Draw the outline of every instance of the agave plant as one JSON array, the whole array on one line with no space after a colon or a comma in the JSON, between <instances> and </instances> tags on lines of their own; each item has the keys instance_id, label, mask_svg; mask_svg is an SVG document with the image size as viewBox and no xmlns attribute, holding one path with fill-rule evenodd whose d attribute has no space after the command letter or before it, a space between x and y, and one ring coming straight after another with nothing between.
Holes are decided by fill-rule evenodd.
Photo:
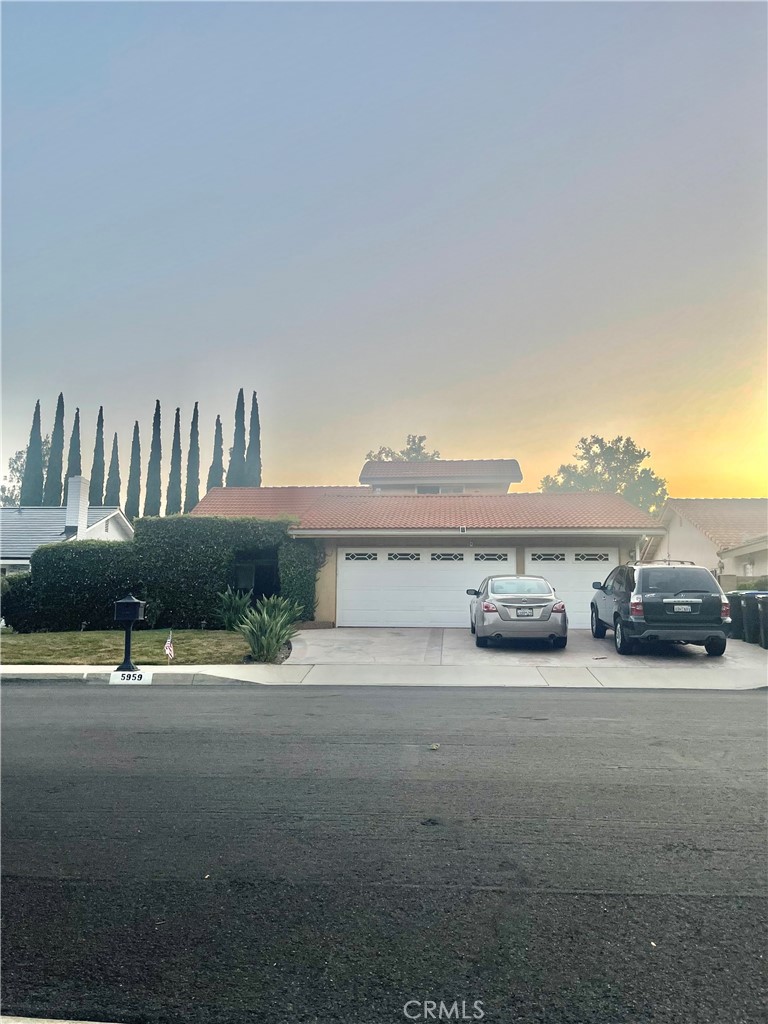
<instances>
[{"instance_id":1,"label":"agave plant","mask_svg":"<svg viewBox=\"0 0 768 1024\"><path fill-rule=\"evenodd\" d=\"M245 592L235 591L229 585L226 591L217 595L219 599L219 606L216 612L216 617L226 631L236 631L239 622L251 607L252 590Z\"/></svg>"},{"instance_id":2,"label":"agave plant","mask_svg":"<svg viewBox=\"0 0 768 1024\"><path fill-rule=\"evenodd\" d=\"M248 642L254 662L277 663L280 652L299 631L296 624L303 612L300 603L277 596L272 596L257 600L255 607L249 609L242 617L236 628Z\"/></svg>"}]
</instances>

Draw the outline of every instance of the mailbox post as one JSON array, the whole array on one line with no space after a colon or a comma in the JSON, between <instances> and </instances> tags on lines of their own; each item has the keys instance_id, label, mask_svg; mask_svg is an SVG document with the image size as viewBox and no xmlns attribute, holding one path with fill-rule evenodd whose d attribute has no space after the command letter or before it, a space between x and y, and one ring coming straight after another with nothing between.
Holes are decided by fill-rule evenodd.
<instances>
[{"instance_id":1,"label":"mailbox post","mask_svg":"<svg viewBox=\"0 0 768 1024\"><path fill-rule=\"evenodd\" d=\"M114 602L115 610L114 618L116 622L122 624L125 630L125 647L123 663L117 667L116 672L138 672L138 667L131 662L131 636L134 623L144 619L145 602L139 601L130 594L124 598Z\"/></svg>"}]
</instances>

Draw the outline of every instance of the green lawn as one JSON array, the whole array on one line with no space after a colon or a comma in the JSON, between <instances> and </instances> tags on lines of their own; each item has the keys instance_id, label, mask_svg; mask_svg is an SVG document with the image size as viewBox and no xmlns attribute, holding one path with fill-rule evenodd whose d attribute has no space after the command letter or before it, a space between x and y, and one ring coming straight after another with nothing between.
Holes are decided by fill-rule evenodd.
<instances>
[{"instance_id":1,"label":"green lawn","mask_svg":"<svg viewBox=\"0 0 768 1024\"><path fill-rule=\"evenodd\" d=\"M21 634L9 633L3 629L0 653L3 664L48 665L53 664L102 665L114 668L124 659L124 634L122 630ZM245 639L236 633L224 631L173 630L174 657L172 665L241 664L249 649ZM169 631L165 629L157 630L140 629L134 632L132 642L132 660L139 666L168 664L163 649Z\"/></svg>"}]
</instances>

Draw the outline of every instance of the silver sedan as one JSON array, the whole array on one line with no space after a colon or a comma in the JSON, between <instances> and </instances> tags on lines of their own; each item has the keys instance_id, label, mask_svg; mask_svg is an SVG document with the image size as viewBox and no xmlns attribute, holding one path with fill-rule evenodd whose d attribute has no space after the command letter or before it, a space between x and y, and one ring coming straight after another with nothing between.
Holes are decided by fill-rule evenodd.
<instances>
[{"instance_id":1,"label":"silver sedan","mask_svg":"<svg viewBox=\"0 0 768 1024\"><path fill-rule=\"evenodd\" d=\"M465 592L472 597L470 608L470 626L478 647L487 647L491 639L550 639L554 648L565 648L567 643L568 620L565 605L557 596L553 588L543 576L499 575L485 578L477 590L469 589Z\"/></svg>"}]
</instances>

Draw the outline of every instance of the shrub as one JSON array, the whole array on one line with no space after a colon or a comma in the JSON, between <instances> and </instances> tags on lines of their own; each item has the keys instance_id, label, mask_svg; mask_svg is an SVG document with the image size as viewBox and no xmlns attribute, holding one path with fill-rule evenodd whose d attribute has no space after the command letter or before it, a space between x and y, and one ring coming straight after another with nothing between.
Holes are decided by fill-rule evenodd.
<instances>
[{"instance_id":1,"label":"shrub","mask_svg":"<svg viewBox=\"0 0 768 1024\"><path fill-rule=\"evenodd\" d=\"M325 561L326 555L321 541L306 539L288 539L278 548L278 565L281 596L298 603L301 609L300 619L306 621L314 620L317 601L315 587L318 573Z\"/></svg>"},{"instance_id":2,"label":"shrub","mask_svg":"<svg viewBox=\"0 0 768 1024\"><path fill-rule=\"evenodd\" d=\"M276 663L280 652L298 632L296 624L303 612L302 606L283 597L273 596L258 600L255 607L248 610L236 628L248 642L254 661L262 663Z\"/></svg>"},{"instance_id":3,"label":"shrub","mask_svg":"<svg viewBox=\"0 0 768 1024\"><path fill-rule=\"evenodd\" d=\"M7 625L20 633L28 633L40 628L40 620L35 592L32 586L31 572L15 572L2 579L7 581L3 591L1 613Z\"/></svg>"},{"instance_id":4,"label":"shrub","mask_svg":"<svg viewBox=\"0 0 768 1024\"><path fill-rule=\"evenodd\" d=\"M202 620L211 621L219 603L218 595L232 584L236 552L276 549L287 540L288 521L262 521L251 519L231 519L183 516L136 520L134 542L139 571L148 593L164 607L158 624L182 628L196 628Z\"/></svg>"},{"instance_id":5,"label":"shrub","mask_svg":"<svg viewBox=\"0 0 768 1024\"><path fill-rule=\"evenodd\" d=\"M276 551L281 595L301 606L300 618L314 618L316 577L324 558L322 543L313 539L295 540L288 535L291 520L263 521L250 518L232 519L184 516L136 519L133 542L71 541L40 547L31 558L33 585L30 593L19 593L14 612L28 630L78 630L85 621L90 629L113 628L113 602L131 592L138 599L147 601L146 622L149 627L198 628L203 621L211 621L220 602L219 595L234 582L235 557L242 552ZM34 615L29 612L33 601Z\"/></svg>"},{"instance_id":6,"label":"shrub","mask_svg":"<svg viewBox=\"0 0 768 1024\"><path fill-rule=\"evenodd\" d=\"M216 621L220 623L225 630L232 631L236 630L238 624L251 607L252 590L245 592L235 591L229 585L226 591L217 595L219 599L219 606L215 613Z\"/></svg>"},{"instance_id":7,"label":"shrub","mask_svg":"<svg viewBox=\"0 0 768 1024\"><path fill-rule=\"evenodd\" d=\"M762 576L760 577L755 577L737 584L737 590L764 590L768 589L768 576Z\"/></svg>"},{"instance_id":8,"label":"shrub","mask_svg":"<svg viewBox=\"0 0 768 1024\"><path fill-rule=\"evenodd\" d=\"M104 541L72 541L39 547L32 555L31 566L39 624L34 628L55 631L79 630L85 621L89 629L114 629L114 601L132 593L142 601L147 594L136 563L133 546L130 542Z\"/></svg>"}]
</instances>

